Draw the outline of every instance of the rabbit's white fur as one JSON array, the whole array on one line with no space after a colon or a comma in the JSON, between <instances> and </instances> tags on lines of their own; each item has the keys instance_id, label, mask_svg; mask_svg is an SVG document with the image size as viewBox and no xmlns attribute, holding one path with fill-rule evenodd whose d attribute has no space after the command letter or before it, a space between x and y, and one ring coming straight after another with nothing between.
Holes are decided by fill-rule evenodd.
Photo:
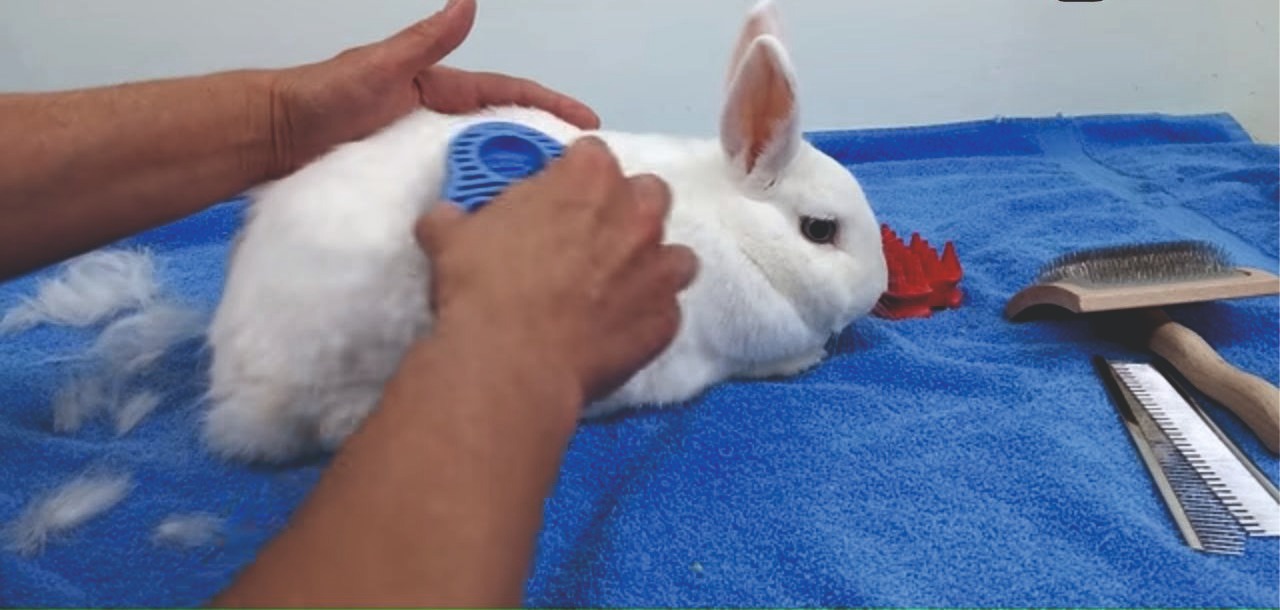
<instances>
[{"instance_id":1,"label":"rabbit's white fur","mask_svg":"<svg viewBox=\"0 0 1280 610\"><path fill-rule=\"evenodd\" d=\"M340 444L371 411L404 352L431 324L426 292L429 264L412 237L412 226L441 194L447 144L461 130L480 121L501 120L525 124L567 144L586 133L544 112L520 108L500 108L461 117L418 111L365 140L345 145L288 177L259 190L235 249L222 301L209 332L213 356L205 437L214 450L228 457L275 461ZM819 362L826 339L869 311L886 287L887 276L877 223L858 183L846 169L805 142L798 129L794 79L767 2L753 10L735 54L719 141L607 132L593 133L606 142L627 174L653 173L665 179L674 195L666 241L690 246L701 260L699 277L679 298L683 323L672 345L618 391L587 408L588 417L625 407L680 402L727 378L790 375ZM838 219L840 233L835 244L813 244L800 233L801 216Z\"/></svg>"}]
</instances>

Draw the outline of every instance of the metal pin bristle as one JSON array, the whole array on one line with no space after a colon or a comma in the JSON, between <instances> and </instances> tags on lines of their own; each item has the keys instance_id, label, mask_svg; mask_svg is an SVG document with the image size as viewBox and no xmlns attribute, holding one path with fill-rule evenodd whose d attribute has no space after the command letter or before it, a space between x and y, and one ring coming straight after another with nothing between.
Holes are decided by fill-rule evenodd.
<instances>
[{"instance_id":1,"label":"metal pin bristle","mask_svg":"<svg viewBox=\"0 0 1280 610\"><path fill-rule=\"evenodd\" d=\"M1042 267L1037 277L1038 284L1065 281L1089 284L1129 284L1175 282L1226 276L1233 272L1234 266L1223 249L1211 243L1200 241L1172 241L1165 242L1096 248L1078 251L1059 256Z\"/></svg>"}]
</instances>

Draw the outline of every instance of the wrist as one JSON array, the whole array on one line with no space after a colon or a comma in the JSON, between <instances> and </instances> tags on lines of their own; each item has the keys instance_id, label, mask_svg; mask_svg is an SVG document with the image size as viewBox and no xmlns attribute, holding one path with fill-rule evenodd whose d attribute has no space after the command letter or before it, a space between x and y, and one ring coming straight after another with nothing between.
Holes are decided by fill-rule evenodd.
<instances>
[{"instance_id":1,"label":"wrist","mask_svg":"<svg viewBox=\"0 0 1280 610\"><path fill-rule=\"evenodd\" d=\"M281 178L288 173L289 144L286 131L282 126L287 123L284 103L281 94L282 70L244 70L236 73L245 96L247 132L245 150L243 156L246 167L258 183Z\"/></svg>"},{"instance_id":2,"label":"wrist","mask_svg":"<svg viewBox=\"0 0 1280 610\"><path fill-rule=\"evenodd\" d=\"M510 424L522 433L538 434L553 444L564 444L574 432L584 404L582 384L562 360L548 355L547 350L529 341L488 327L483 321L450 318L438 321L431 334L414 345L403 360L398 376L412 383L435 384L448 387L450 393L458 395L459 400L450 401L455 405L486 409L483 420L498 426ZM439 388L422 387L423 392L439 393Z\"/></svg>"},{"instance_id":3,"label":"wrist","mask_svg":"<svg viewBox=\"0 0 1280 610\"><path fill-rule=\"evenodd\" d=\"M583 380L563 345L550 343L533 332L527 332L540 326L533 320L525 320L519 324L496 325L491 322L492 316L482 312L446 307L437 313L431 339L447 346L448 350L469 350L485 362L490 362L522 385L536 386L542 391L553 393L574 404L573 415L575 420L586 397Z\"/></svg>"},{"instance_id":4,"label":"wrist","mask_svg":"<svg viewBox=\"0 0 1280 610\"><path fill-rule=\"evenodd\" d=\"M483 319L446 318L438 319L429 340L433 344L425 349L438 349L455 359L467 358L469 362L481 363L485 378L497 387L504 387L528 401L544 407L541 414L556 422L567 434L571 434L581 412L584 400L582 383L567 362L553 347L545 345L534 337L498 329Z\"/></svg>"},{"instance_id":5,"label":"wrist","mask_svg":"<svg viewBox=\"0 0 1280 610\"><path fill-rule=\"evenodd\" d=\"M581 409L580 390L540 367L535 359L525 358L518 349L506 349L474 340L489 333L465 333L448 326L415 344L404 357L400 369L388 384L377 416L383 429L393 429L412 438L412 443L430 442L440 459L453 463L453 474L471 482L460 486L484 497L476 502L500 513L492 515L495 525L536 528L536 523L515 524L502 514L537 518L543 501L552 491Z\"/></svg>"}]
</instances>

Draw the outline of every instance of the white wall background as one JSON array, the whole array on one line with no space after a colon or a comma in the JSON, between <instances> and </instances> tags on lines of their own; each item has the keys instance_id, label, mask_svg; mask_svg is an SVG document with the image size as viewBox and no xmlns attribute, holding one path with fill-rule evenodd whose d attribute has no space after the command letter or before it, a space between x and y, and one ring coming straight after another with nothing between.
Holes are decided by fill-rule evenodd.
<instances>
[{"instance_id":1,"label":"white wall background","mask_svg":"<svg viewBox=\"0 0 1280 610\"><path fill-rule=\"evenodd\" d=\"M1231 112L1258 140L1277 142L1280 1L1274 0L1106 0L1089 4L1046 0L779 0L801 80L806 129L909 125L1008 116L1126 112ZM440 0L0 0L0 90L56 89L250 66L276 66L321 59L346 47L377 39L438 8ZM483 0L474 35L450 61L458 66L520 74L574 94L596 107L611 128L713 134L726 58L748 0Z\"/></svg>"}]
</instances>

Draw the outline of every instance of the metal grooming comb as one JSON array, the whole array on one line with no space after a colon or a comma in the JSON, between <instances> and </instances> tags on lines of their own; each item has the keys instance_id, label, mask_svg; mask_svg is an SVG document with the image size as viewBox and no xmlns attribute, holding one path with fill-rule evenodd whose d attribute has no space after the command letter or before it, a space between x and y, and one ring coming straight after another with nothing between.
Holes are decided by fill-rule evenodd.
<instances>
[{"instance_id":1,"label":"metal grooming comb","mask_svg":"<svg viewBox=\"0 0 1280 610\"><path fill-rule=\"evenodd\" d=\"M1247 536L1271 537L1280 536L1280 492L1203 412L1195 401L1154 365L1144 363L1112 362L1097 356L1095 365L1113 397L1120 416L1182 535L1190 547L1208 553L1238 555L1243 553Z\"/></svg>"}]
</instances>

